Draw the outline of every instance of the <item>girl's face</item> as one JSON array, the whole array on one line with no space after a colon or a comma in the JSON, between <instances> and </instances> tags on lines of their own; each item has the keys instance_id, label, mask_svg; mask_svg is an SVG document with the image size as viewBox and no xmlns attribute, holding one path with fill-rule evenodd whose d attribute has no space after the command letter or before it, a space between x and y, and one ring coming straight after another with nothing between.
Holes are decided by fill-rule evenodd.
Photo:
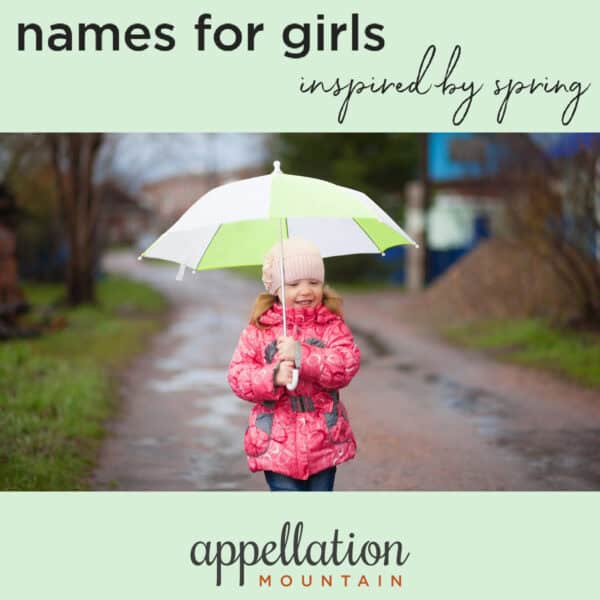
<instances>
[{"instance_id":1,"label":"girl's face","mask_svg":"<svg viewBox=\"0 0 600 600\"><path fill-rule=\"evenodd\" d=\"M293 307L314 307L321 303L323 296L323 283L317 280L309 279L301 279L289 282L285 284L285 294L286 308ZM278 293L278 295L281 301L281 288Z\"/></svg>"}]
</instances>

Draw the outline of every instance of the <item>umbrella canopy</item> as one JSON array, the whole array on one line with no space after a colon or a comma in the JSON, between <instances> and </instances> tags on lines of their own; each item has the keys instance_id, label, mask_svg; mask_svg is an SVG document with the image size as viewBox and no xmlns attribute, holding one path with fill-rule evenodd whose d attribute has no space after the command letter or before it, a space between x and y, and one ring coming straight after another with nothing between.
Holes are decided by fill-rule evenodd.
<instances>
[{"instance_id":1,"label":"umbrella canopy","mask_svg":"<svg viewBox=\"0 0 600 600\"><path fill-rule=\"evenodd\" d=\"M156 258L173 261L181 264L176 279L182 280L186 265L196 271L262 264L266 252L279 240L283 258L283 238L298 237L315 242L323 257L363 253L380 253L393 246L416 243L374 202L363 193L318 179L288 175L281 172L279 161L274 161L274 172L269 175L242 180L214 188L195 202L176 223L157 239L140 257ZM297 367L293 372L293 381L286 386L290 391L296 388L299 372ZM285 294L282 293L284 337L287 333ZM284 282L284 261L280 260L280 279Z\"/></svg>"},{"instance_id":2,"label":"umbrella canopy","mask_svg":"<svg viewBox=\"0 0 600 600\"><path fill-rule=\"evenodd\" d=\"M380 253L393 246L415 243L376 203L363 193L318 179L283 174L277 160L272 174L233 182L214 188L195 202L180 219L156 240L141 256L172 261L199 271L203 270L262 264L265 253L281 237L299 237L315 242L324 257L363 253Z\"/></svg>"}]
</instances>

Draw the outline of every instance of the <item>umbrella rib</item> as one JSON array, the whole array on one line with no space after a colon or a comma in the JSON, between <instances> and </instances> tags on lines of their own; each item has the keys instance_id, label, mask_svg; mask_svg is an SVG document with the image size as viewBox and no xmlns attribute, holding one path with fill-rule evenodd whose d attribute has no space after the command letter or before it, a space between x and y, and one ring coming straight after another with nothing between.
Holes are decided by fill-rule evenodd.
<instances>
[{"instance_id":1,"label":"umbrella rib","mask_svg":"<svg viewBox=\"0 0 600 600\"><path fill-rule=\"evenodd\" d=\"M205 254L208 249L212 243L222 226L220 223L217 228L215 230L208 243L207 243L205 248L196 265L195 269L198 270L200 263L204 257Z\"/></svg>"},{"instance_id":2,"label":"umbrella rib","mask_svg":"<svg viewBox=\"0 0 600 600\"><path fill-rule=\"evenodd\" d=\"M380 252L382 251L377 244L370 235L365 229L357 220L356 218L353 218L353 220L360 228L373 244L379 253Z\"/></svg>"}]
</instances>

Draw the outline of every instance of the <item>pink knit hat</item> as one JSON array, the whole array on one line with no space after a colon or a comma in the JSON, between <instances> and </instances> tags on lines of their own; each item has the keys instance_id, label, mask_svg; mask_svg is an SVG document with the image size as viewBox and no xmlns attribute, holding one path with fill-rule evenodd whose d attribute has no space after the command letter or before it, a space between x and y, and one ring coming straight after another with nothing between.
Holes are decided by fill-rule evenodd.
<instances>
[{"instance_id":1,"label":"pink knit hat","mask_svg":"<svg viewBox=\"0 0 600 600\"><path fill-rule=\"evenodd\" d=\"M324 283L324 264L318 247L312 242L298 238L291 238L283 241L284 263L284 269L286 282L291 282L300 279L314 279ZM266 289L270 294L275 295L281 286L280 267L281 244L279 240L267 253L263 261L262 280Z\"/></svg>"}]
</instances>

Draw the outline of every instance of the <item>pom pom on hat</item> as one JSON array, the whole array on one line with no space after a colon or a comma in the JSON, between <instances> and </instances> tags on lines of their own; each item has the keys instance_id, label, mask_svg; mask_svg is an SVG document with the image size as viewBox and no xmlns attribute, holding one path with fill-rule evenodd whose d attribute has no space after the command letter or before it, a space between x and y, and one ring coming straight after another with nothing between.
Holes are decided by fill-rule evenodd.
<instances>
[{"instance_id":1,"label":"pom pom on hat","mask_svg":"<svg viewBox=\"0 0 600 600\"><path fill-rule=\"evenodd\" d=\"M313 242L298 238L291 238L283 241L284 266L284 272L286 283L306 278L324 282L324 264L318 248ZM262 273L262 281L268 293L275 295L281 286L280 260L281 250L281 243L279 240L267 253L263 262Z\"/></svg>"}]
</instances>

